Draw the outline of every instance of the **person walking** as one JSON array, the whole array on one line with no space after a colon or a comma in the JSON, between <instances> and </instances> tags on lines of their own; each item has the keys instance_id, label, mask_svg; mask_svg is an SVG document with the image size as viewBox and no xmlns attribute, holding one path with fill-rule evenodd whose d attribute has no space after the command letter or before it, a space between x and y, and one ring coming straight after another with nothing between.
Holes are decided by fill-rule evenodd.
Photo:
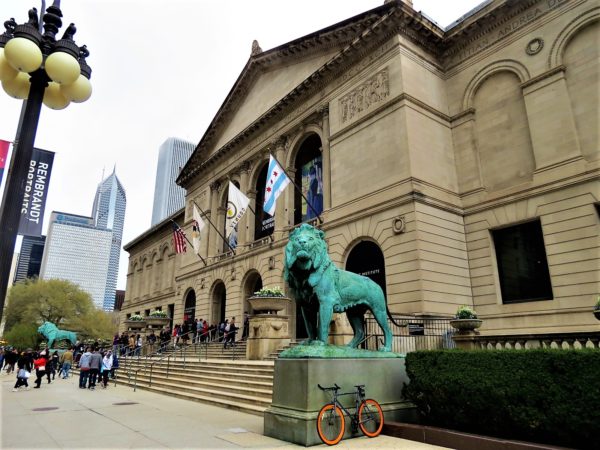
<instances>
[{"instance_id":1,"label":"person walking","mask_svg":"<svg viewBox=\"0 0 600 450\"><path fill-rule=\"evenodd\" d=\"M237 328L235 322L235 317L232 317L231 321L227 324L226 329L226 335L224 348L233 347L234 347Z\"/></svg>"},{"instance_id":2,"label":"person walking","mask_svg":"<svg viewBox=\"0 0 600 450\"><path fill-rule=\"evenodd\" d=\"M36 370L36 379L34 389L39 389L41 384L42 379L46 372L46 366L47 362L46 355L39 354L33 361L33 365Z\"/></svg>"},{"instance_id":3,"label":"person walking","mask_svg":"<svg viewBox=\"0 0 600 450\"><path fill-rule=\"evenodd\" d=\"M73 361L73 353L70 347L60 356L60 361L62 365L62 378L65 379L69 378L69 376L71 368Z\"/></svg>"},{"instance_id":4,"label":"person walking","mask_svg":"<svg viewBox=\"0 0 600 450\"><path fill-rule=\"evenodd\" d=\"M90 362L92 354L89 347L85 351L81 356L79 363L80 370L79 383L79 389L85 389L88 380L90 368Z\"/></svg>"},{"instance_id":5,"label":"person walking","mask_svg":"<svg viewBox=\"0 0 600 450\"><path fill-rule=\"evenodd\" d=\"M102 360L102 388L106 390L108 383L109 375L112 369L113 365L113 358L112 353L109 349L106 354Z\"/></svg>"},{"instance_id":6,"label":"person walking","mask_svg":"<svg viewBox=\"0 0 600 450\"><path fill-rule=\"evenodd\" d=\"M142 338L140 334L137 334L136 338L135 339L135 355L139 357L141 355L141 351L143 346L143 342Z\"/></svg>"},{"instance_id":7,"label":"person walking","mask_svg":"<svg viewBox=\"0 0 600 450\"><path fill-rule=\"evenodd\" d=\"M113 348L112 349L112 353L114 354L118 353L120 344L120 337L118 333L116 333L113 338L112 344Z\"/></svg>"},{"instance_id":8,"label":"person walking","mask_svg":"<svg viewBox=\"0 0 600 450\"><path fill-rule=\"evenodd\" d=\"M111 379L115 379L116 377L116 371L119 367L119 357L117 353L113 353L112 358L113 356L112 367L110 370L110 373Z\"/></svg>"},{"instance_id":9,"label":"person walking","mask_svg":"<svg viewBox=\"0 0 600 450\"><path fill-rule=\"evenodd\" d=\"M89 378L88 389L95 390L96 383L98 376L100 372L102 361L102 356L97 348L91 355L90 360L90 373Z\"/></svg>"},{"instance_id":10,"label":"person walking","mask_svg":"<svg viewBox=\"0 0 600 450\"><path fill-rule=\"evenodd\" d=\"M25 386L26 390L29 390L28 379L30 377L32 369L32 364L30 356L25 353L27 352L22 352L17 362L17 380L12 391L17 392L21 386Z\"/></svg>"},{"instance_id":11,"label":"person walking","mask_svg":"<svg viewBox=\"0 0 600 450\"><path fill-rule=\"evenodd\" d=\"M51 381L55 379L56 371L58 368L59 358L58 353L55 349L51 356L49 353L48 363L46 371L47 381L49 385Z\"/></svg>"},{"instance_id":12,"label":"person walking","mask_svg":"<svg viewBox=\"0 0 600 450\"><path fill-rule=\"evenodd\" d=\"M156 343L157 337L154 332L154 330L151 330L150 334L147 336L148 352L147 354L150 355L154 353L156 348Z\"/></svg>"},{"instance_id":13,"label":"person walking","mask_svg":"<svg viewBox=\"0 0 600 450\"><path fill-rule=\"evenodd\" d=\"M17 361L19 358L19 354L16 349L12 348L5 354L4 365L4 369L6 369L6 373L8 374L14 371L15 365Z\"/></svg>"},{"instance_id":14,"label":"person walking","mask_svg":"<svg viewBox=\"0 0 600 450\"><path fill-rule=\"evenodd\" d=\"M134 334L132 334L129 336L128 347L129 349L128 356L133 356L135 350L136 342L136 338Z\"/></svg>"},{"instance_id":15,"label":"person walking","mask_svg":"<svg viewBox=\"0 0 600 450\"><path fill-rule=\"evenodd\" d=\"M179 342L180 332L180 325L178 324L176 324L173 329L173 334L172 332L173 340L173 345L176 349Z\"/></svg>"}]
</instances>

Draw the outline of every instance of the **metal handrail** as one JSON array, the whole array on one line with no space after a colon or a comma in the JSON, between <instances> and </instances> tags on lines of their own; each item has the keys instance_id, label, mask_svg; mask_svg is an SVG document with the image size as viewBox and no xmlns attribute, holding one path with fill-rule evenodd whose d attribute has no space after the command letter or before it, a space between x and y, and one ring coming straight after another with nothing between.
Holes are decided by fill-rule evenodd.
<instances>
[{"instance_id":1,"label":"metal handrail","mask_svg":"<svg viewBox=\"0 0 600 450\"><path fill-rule=\"evenodd\" d=\"M149 386L151 386L152 380L152 373L154 364L163 361L166 357L167 361L167 365L166 378L169 374L170 364L171 357L175 358L178 352L180 352L183 359L183 366L185 370L186 358L186 353L185 351L190 345L178 347L175 351L158 359L154 359L150 364L137 368L134 373L134 392L136 391L137 385L137 376L140 371L150 369L149 380ZM216 336L214 340L206 342L206 359L208 359L208 344L219 338ZM211 331L209 331L200 335L200 336L210 336ZM187 333L179 337L187 335L195 334L193 330ZM202 345L202 343L195 342L192 344L197 349L198 344ZM146 356L147 359L156 353L154 353ZM130 384L130 377L128 384ZM201 360L200 356L198 360Z\"/></svg>"}]
</instances>

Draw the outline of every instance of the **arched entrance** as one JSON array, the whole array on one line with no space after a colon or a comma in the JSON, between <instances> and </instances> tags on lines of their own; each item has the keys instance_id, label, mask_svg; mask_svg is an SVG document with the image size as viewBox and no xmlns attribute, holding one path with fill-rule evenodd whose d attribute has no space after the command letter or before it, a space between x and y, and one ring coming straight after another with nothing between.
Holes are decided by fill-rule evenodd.
<instances>
[{"instance_id":1,"label":"arched entrance","mask_svg":"<svg viewBox=\"0 0 600 450\"><path fill-rule=\"evenodd\" d=\"M226 296L226 290L225 286L223 282L219 282L215 287L213 292L212 305L212 314L211 323L217 325L225 320Z\"/></svg>"},{"instance_id":2,"label":"arched entrance","mask_svg":"<svg viewBox=\"0 0 600 450\"><path fill-rule=\"evenodd\" d=\"M294 206L294 223L297 224L311 220L321 214L323 210L323 184L322 161L321 149L322 145L320 138L317 134L310 134L302 143L295 159L295 181L297 185L301 187L303 196L295 189Z\"/></svg>"},{"instance_id":3,"label":"arched entrance","mask_svg":"<svg viewBox=\"0 0 600 450\"><path fill-rule=\"evenodd\" d=\"M194 290L190 288L190 291L186 295L185 300L184 311L183 322L190 322L194 321L195 317L196 301L196 295Z\"/></svg>"},{"instance_id":4,"label":"arched entrance","mask_svg":"<svg viewBox=\"0 0 600 450\"><path fill-rule=\"evenodd\" d=\"M383 253L378 245L372 241L364 240L356 245L349 253L346 263L346 270L355 273L366 276L376 282L382 289L385 295L386 293L385 262Z\"/></svg>"},{"instance_id":5,"label":"arched entrance","mask_svg":"<svg viewBox=\"0 0 600 450\"><path fill-rule=\"evenodd\" d=\"M258 272L253 272L248 276L246 281L244 285L244 313L249 313L250 315L254 314L252 308L247 299L253 295L253 293L263 288L262 278Z\"/></svg>"}]
</instances>

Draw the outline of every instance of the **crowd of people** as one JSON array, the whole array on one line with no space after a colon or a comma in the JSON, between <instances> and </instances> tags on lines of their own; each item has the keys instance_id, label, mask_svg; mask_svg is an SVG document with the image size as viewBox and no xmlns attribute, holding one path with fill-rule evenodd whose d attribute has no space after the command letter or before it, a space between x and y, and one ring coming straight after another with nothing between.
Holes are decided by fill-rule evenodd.
<instances>
[{"instance_id":1,"label":"crowd of people","mask_svg":"<svg viewBox=\"0 0 600 450\"><path fill-rule=\"evenodd\" d=\"M30 348L21 351L14 348L0 348L0 368L8 374L16 374L16 382L12 392L30 389L29 381L35 379L33 389L40 389L44 379L50 384L57 378L61 379L68 379L71 375L71 368L76 367L80 368L79 387L94 390L98 381L104 389L108 386L109 378L115 378L115 371L119 366L118 357L112 354L112 349L103 349L96 345L87 347L82 343L78 342L75 346L70 347L59 354L58 350L51 351L44 349L35 352Z\"/></svg>"}]
</instances>

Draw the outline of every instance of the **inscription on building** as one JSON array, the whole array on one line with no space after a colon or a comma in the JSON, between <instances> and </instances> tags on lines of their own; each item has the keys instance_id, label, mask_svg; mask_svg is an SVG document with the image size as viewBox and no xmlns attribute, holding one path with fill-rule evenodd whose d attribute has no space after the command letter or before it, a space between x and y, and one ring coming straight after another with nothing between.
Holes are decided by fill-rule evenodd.
<instances>
[{"instance_id":1,"label":"inscription on building","mask_svg":"<svg viewBox=\"0 0 600 450\"><path fill-rule=\"evenodd\" d=\"M389 77L387 68L377 73L349 93L342 97L339 101L341 113L341 121L344 123L352 119L361 113L368 110L378 103L382 102L385 98L389 96Z\"/></svg>"}]
</instances>

